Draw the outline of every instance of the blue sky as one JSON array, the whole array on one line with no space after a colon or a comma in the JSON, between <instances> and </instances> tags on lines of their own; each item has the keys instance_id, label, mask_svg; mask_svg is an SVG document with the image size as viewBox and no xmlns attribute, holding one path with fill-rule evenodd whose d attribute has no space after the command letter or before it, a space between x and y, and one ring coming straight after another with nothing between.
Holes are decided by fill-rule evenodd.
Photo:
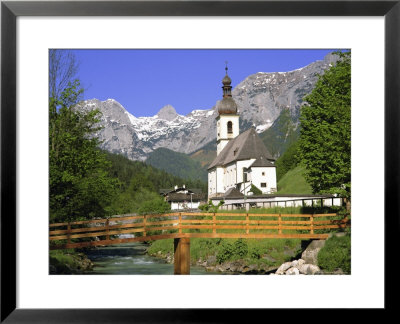
<instances>
[{"instance_id":1,"label":"blue sky","mask_svg":"<svg viewBox=\"0 0 400 324\"><path fill-rule=\"evenodd\" d=\"M228 61L228 73L232 80L233 88L249 75L259 72L284 72L303 67L317 60L322 60L327 53L334 51L334 49L314 50L177 50L123 50L74 50L79 66L78 77L85 89L84 99L91 99L96 98L102 101L111 98L117 100L132 114L137 117L144 116L154 116L164 105L171 104L179 114L185 115L195 109L210 109L222 97L221 81L225 74L225 61Z\"/></svg>"}]
</instances>

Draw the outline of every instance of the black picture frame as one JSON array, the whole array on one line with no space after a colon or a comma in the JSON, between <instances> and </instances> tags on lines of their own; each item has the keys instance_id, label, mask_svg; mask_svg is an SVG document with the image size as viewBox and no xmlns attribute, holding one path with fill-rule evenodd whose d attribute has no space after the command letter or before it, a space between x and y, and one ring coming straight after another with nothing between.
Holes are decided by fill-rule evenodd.
<instances>
[{"instance_id":1,"label":"black picture frame","mask_svg":"<svg viewBox=\"0 0 400 324\"><path fill-rule=\"evenodd\" d=\"M395 256L393 245L390 240L399 235L399 165L400 147L399 143L400 71L400 0L386 1L267 1L259 1L85 1L1 1L1 8L1 322L10 323L134 323L161 322L187 323L202 322L235 322L243 312L250 312L253 319L263 315L265 310L255 309L218 309L214 311L198 309L124 309L16 309L16 276L16 165L17 161L16 152L16 21L18 16L384 16L385 20L385 159L385 197L384 201L385 223L385 309L391 309L394 303L389 297L397 279L388 268L387 264L389 256ZM184 299L186 292L181 292Z\"/></svg>"}]
</instances>

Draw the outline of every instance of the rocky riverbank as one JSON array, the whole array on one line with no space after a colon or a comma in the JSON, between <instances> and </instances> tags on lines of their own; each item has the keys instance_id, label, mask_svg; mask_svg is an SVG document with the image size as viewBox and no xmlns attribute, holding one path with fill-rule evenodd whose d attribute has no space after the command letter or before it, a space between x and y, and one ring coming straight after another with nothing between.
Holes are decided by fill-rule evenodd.
<instances>
[{"instance_id":1,"label":"rocky riverbank","mask_svg":"<svg viewBox=\"0 0 400 324\"><path fill-rule=\"evenodd\" d=\"M307 264L305 260L301 259L297 260L295 260L291 262L287 262L281 265L273 275L310 275L321 274L321 270L317 265L311 264Z\"/></svg>"}]
</instances>

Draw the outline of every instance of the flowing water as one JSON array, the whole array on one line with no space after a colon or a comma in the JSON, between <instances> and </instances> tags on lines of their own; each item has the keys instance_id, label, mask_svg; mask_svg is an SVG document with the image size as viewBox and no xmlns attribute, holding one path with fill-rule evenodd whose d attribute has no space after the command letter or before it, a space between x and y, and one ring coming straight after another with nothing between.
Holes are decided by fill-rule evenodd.
<instances>
[{"instance_id":1,"label":"flowing water","mask_svg":"<svg viewBox=\"0 0 400 324\"><path fill-rule=\"evenodd\" d=\"M141 275L150 274L161 275L168 274L173 275L174 271L174 265L166 263L164 260L153 257L146 254L145 253L148 246L140 242L136 243L132 243L115 245L106 247L102 247L85 252L90 260L91 259L94 264L93 271L86 273L89 274L99 274L103 275L108 274L114 275L121 274L136 274ZM191 265L190 274L193 275L222 274L217 272L207 272L204 267L192 266Z\"/></svg>"}]
</instances>

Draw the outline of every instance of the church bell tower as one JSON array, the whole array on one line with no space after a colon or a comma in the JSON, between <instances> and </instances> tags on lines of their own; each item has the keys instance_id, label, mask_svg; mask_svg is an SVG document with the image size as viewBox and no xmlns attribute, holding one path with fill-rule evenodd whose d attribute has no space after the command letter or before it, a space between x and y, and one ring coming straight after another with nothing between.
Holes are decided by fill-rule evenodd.
<instances>
[{"instance_id":1,"label":"church bell tower","mask_svg":"<svg viewBox=\"0 0 400 324\"><path fill-rule=\"evenodd\" d=\"M232 96L231 91L232 87L231 84L231 80L227 73L229 67L225 66L226 73L222 81L223 99L219 101L217 105L218 115L216 119L217 123L217 156L222 151L229 141L239 135L239 116L237 113L237 106Z\"/></svg>"}]
</instances>

